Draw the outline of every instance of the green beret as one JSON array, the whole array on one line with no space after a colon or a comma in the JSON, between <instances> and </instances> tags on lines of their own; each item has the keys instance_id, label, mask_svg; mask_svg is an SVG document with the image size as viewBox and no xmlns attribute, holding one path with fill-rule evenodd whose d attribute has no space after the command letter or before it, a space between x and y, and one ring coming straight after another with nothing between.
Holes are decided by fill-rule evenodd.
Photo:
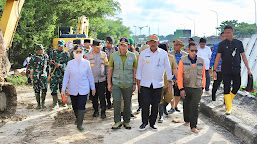
<instances>
[{"instance_id":1,"label":"green beret","mask_svg":"<svg viewBox=\"0 0 257 144\"><path fill-rule=\"evenodd\" d=\"M134 40L132 38L128 38L128 39L130 43L130 44L134 44Z\"/></svg>"}]
</instances>

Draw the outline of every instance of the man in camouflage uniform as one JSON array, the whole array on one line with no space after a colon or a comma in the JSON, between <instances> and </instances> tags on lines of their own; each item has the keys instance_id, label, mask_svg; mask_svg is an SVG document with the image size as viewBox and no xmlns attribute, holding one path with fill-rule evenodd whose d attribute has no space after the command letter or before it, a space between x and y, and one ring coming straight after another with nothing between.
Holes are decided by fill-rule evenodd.
<instances>
[{"instance_id":1,"label":"man in camouflage uniform","mask_svg":"<svg viewBox=\"0 0 257 144\"><path fill-rule=\"evenodd\" d=\"M50 84L50 88L52 92L51 94L53 98L53 109L57 109L59 108L58 101L57 92L58 88L60 93L61 93L63 77L65 70L67 64L70 59L70 56L68 52L64 50L65 41L63 40L59 40L58 43L58 49L53 50L49 57L50 61L50 66L51 70L50 74L51 73L54 71L52 78L51 76ZM67 105L65 102L64 104L65 108ZM54 68L56 67L56 69ZM55 69L55 72L54 70Z\"/></svg>"},{"instance_id":2,"label":"man in camouflage uniform","mask_svg":"<svg viewBox=\"0 0 257 144\"><path fill-rule=\"evenodd\" d=\"M106 39L106 42L107 46L103 47L103 50L106 54L109 62L110 57L112 54L113 53L119 50L118 49L118 48L114 46L114 42L115 42L113 37L112 36L108 36ZM106 82L106 93L107 107L109 110L112 106L111 101L111 95L110 90L109 92L107 85L108 87L107 83L107 79ZM107 73L108 71L108 66L107 68Z\"/></svg>"},{"instance_id":3,"label":"man in camouflage uniform","mask_svg":"<svg viewBox=\"0 0 257 144\"><path fill-rule=\"evenodd\" d=\"M45 103L45 99L47 91L47 71L48 59L48 55L43 53L44 52L44 48L42 44L38 44L34 47L37 52L38 53L32 56L29 64L27 67L27 76L30 77L30 72L33 68L33 75L32 73L33 83L33 90L34 88L37 104L36 110L41 108L40 101L40 91L42 90L41 96L42 104L42 108L44 108L46 107Z\"/></svg>"}]
</instances>

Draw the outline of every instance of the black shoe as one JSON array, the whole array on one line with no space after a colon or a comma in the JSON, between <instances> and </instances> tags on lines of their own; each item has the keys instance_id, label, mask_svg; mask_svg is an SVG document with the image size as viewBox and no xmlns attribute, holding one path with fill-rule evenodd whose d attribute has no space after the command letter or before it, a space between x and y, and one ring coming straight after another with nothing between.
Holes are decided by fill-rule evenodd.
<instances>
[{"instance_id":1,"label":"black shoe","mask_svg":"<svg viewBox=\"0 0 257 144\"><path fill-rule=\"evenodd\" d=\"M123 112L121 112L121 117L123 117Z\"/></svg>"},{"instance_id":2,"label":"black shoe","mask_svg":"<svg viewBox=\"0 0 257 144\"><path fill-rule=\"evenodd\" d=\"M169 103L168 103L165 101L163 105L163 110L165 115L168 115L169 114L166 108Z\"/></svg>"},{"instance_id":3,"label":"black shoe","mask_svg":"<svg viewBox=\"0 0 257 144\"><path fill-rule=\"evenodd\" d=\"M101 112L101 118L104 119L106 118L106 116L105 112Z\"/></svg>"},{"instance_id":4,"label":"black shoe","mask_svg":"<svg viewBox=\"0 0 257 144\"><path fill-rule=\"evenodd\" d=\"M140 113L142 109L140 107L137 109L137 113Z\"/></svg>"},{"instance_id":5,"label":"black shoe","mask_svg":"<svg viewBox=\"0 0 257 144\"><path fill-rule=\"evenodd\" d=\"M97 112L96 110L93 114L93 117L97 117L99 114L98 110Z\"/></svg>"},{"instance_id":6,"label":"black shoe","mask_svg":"<svg viewBox=\"0 0 257 144\"><path fill-rule=\"evenodd\" d=\"M154 125L150 125L150 127L154 130L158 130L158 128Z\"/></svg>"},{"instance_id":7,"label":"black shoe","mask_svg":"<svg viewBox=\"0 0 257 144\"><path fill-rule=\"evenodd\" d=\"M163 123L164 118L163 115L159 117L158 123Z\"/></svg>"},{"instance_id":8,"label":"black shoe","mask_svg":"<svg viewBox=\"0 0 257 144\"><path fill-rule=\"evenodd\" d=\"M175 108L175 111L179 112L181 111L177 108Z\"/></svg>"},{"instance_id":9,"label":"black shoe","mask_svg":"<svg viewBox=\"0 0 257 144\"><path fill-rule=\"evenodd\" d=\"M138 128L141 130L145 130L145 129L147 125L148 124L144 124L144 123Z\"/></svg>"},{"instance_id":10,"label":"black shoe","mask_svg":"<svg viewBox=\"0 0 257 144\"><path fill-rule=\"evenodd\" d=\"M171 114L175 112L175 111L172 107L169 111L168 109L168 113Z\"/></svg>"},{"instance_id":11,"label":"black shoe","mask_svg":"<svg viewBox=\"0 0 257 144\"><path fill-rule=\"evenodd\" d=\"M205 89L205 91L209 91L209 89Z\"/></svg>"},{"instance_id":12,"label":"black shoe","mask_svg":"<svg viewBox=\"0 0 257 144\"><path fill-rule=\"evenodd\" d=\"M131 115L131 118L135 118L137 117L132 114Z\"/></svg>"}]
</instances>

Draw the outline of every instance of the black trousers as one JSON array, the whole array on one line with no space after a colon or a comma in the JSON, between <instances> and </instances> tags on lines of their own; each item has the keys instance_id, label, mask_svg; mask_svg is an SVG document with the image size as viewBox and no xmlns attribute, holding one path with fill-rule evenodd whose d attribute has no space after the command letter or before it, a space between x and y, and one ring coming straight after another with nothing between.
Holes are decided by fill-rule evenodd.
<instances>
[{"instance_id":1,"label":"black trousers","mask_svg":"<svg viewBox=\"0 0 257 144\"><path fill-rule=\"evenodd\" d=\"M105 93L106 81L98 83L95 83L96 92L95 96L92 97L92 101L93 107L95 111L98 111L99 105L98 100L99 98L100 102L101 111L105 111L106 110L106 106Z\"/></svg>"},{"instance_id":2,"label":"black trousers","mask_svg":"<svg viewBox=\"0 0 257 144\"><path fill-rule=\"evenodd\" d=\"M139 108L142 108L143 104L142 105L143 101L143 98L141 93L139 91L138 93L138 100Z\"/></svg>"},{"instance_id":3,"label":"black trousers","mask_svg":"<svg viewBox=\"0 0 257 144\"><path fill-rule=\"evenodd\" d=\"M109 90L108 91L108 87L107 80L105 82L105 93L106 97L107 105L111 105L111 94Z\"/></svg>"},{"instance_id":4,"label":"black trousers","mask_svg":"<svg viewBox=\"0 0 257 144\"><path fill-rule=\"evenodd\" d=\"M199 111L200 101L202 93L202 88L193 88L185 87L186 96L184 100L183 101L183 109L184 121L186 122L190 122L190 125L191 129L194 128L196 128L198 120L198 115Z\"/></svg>"},{"instance_id":5,"label":"black trousers","mask_svg":"<svg viewBox=\"0 0 257 144\"><path fill-rule=\"evenodd\" d=\"M87 99L87 95L80 95L78 94L77 96L71 95L70 96L73 109L74 110L85 110L85 107Z\"/></svg>"},{"instance_id":6,"label":"black trousers","mask_svg":"<svg viewBox=\"0 0 257 144\"><path fill-rule=\"evenodd\" d=\"M155 125L156 119L157 119L158 111L158 106L160 102L162 92L162 88L159 88L153 89L153 85L151 85L150 88L141 86L141 93L143 101L142 112L142 123L147 124L148 124L148 120L150 123L150 125ZM151 104L151 115L149 115L149 110Z\"/></svg>"},{"instance_id":7,"label":"black trousers","mask_svg":"<svg viewBox=\"0 0 257 144\"><path fill-rule=\"evenodd\" d=\"M216 94L217 90L220 85L220 84L222 81L222 72L216 72L217 74L217 80L214 80L212 91L212 100L216 100Z\"/></svg>"},{"instance_id":8,"label":"black trousers","mask_svg":"<svg viewBox=\"0 0 257 144\"><path fill-rule=\"evenodd\" d=\"M236 94L240 87L241 83L241 76L240 71L238 72L224 73L223 71L223 76L224 90L224 94L228 94L230 93L231 87L231 81L233 81L232 87L232 91L231 92L234 94Z\"/></svg>"},{"instance_id":9,"label":"black trousers","mask_svg":"<svg viewBox=\"0 0 257 144\"><path fill-rule=\"evenodd\" d=\"M205 70L206 82L205 90L208 91L209 89L210 83L210 79L209 70Z\"/></svg>"}]
</instances>

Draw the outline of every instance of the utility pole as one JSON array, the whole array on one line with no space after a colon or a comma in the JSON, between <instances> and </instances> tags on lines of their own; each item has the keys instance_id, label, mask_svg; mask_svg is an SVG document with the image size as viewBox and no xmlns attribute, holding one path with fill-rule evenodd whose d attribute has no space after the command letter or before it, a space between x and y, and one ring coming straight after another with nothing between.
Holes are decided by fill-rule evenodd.
<instances>
[{"instance_id":1,"label":"utility pole","mask_svg":"<svg viewBox=\"0 0 257 144\"><path fill-rule=\"evenodd\" d=\"M135 38L136 36L136 27L138 26L134 26L135 28Z\"/></svg>"},{"instance_id":2,"label":"utility pole","mask_svg":"<svg viewBox=\"0 0 257 144\"><path fill-rule=\"evenodd\" d=\"M145 27L149 27L147 26L142 26L137 28L141 29L140 30L140 37L141 35L141 30Z\"/></svg>"},{"instance_id":3,"label":"utility pole","mask_svg":"<svg viewBox=\"0 0 257 144\"><path fill-rule=\"evenodd\" d=\"M188 17L186 17L194 22L194 37L195 35L195 19L192 19Z\"/></svg>"},{"instance_id":4,"label":"utility pole","mask_svg":"<svg viewBox=\"0 0 257 144\"><path fill-rule=\"evenodd\" d=\"M218 13L216 11L212 10L209 10L216 13L217 17L217 23L216 32L216 36L219 36L217 34L218 22Z\"/></svg>"}]
</instances>

